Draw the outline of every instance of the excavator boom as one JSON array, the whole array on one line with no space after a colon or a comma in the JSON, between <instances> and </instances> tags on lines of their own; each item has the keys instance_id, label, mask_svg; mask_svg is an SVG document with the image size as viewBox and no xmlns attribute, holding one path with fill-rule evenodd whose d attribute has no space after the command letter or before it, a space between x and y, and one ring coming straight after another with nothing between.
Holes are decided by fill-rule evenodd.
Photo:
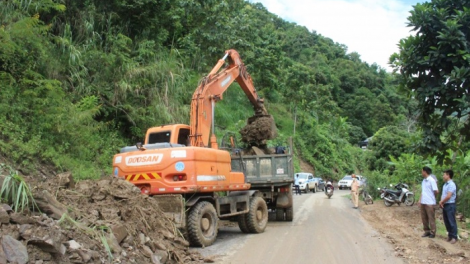
<instances>
[{"instance_id":1,"label":"excavator boom","mask_svg":"<svg viewBox=\"0 0 470 264\"><path fill-rule=\"evenodd\" d=\"M264 101L259 96L253 84L251 77L247 72L245 67L237 51L233 50L227 50L224 57L218 61L218 62L206 77L203 78L193 95L191 107L190 140L192 146L209 147L209 138L212 129L212 134L210 142L210 147L217 148L217 144L214 134L214 111L215 103L222 99L223 94L234 81L238 83L253 106L256 114L250 118L251 122L257 118L264 117L265 119L272 120L269 130L274 126L274 120L268 114L264 106ZM229 65L219 72L220 68L224 65L227 58L229 58ZM271 139L273 133L268 133L265 139Z\"/></svg>"}]
</instances>

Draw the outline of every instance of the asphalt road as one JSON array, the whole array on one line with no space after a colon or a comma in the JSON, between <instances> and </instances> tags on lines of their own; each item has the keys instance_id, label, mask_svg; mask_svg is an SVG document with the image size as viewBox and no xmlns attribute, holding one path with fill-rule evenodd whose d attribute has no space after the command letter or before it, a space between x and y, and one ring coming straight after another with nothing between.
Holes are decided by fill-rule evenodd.
<instances>
[{"instance_id":1,"label":"asphalt road","mask_svg":"<svg viewBox=\"0 0 470 264\"><path fill-rule=\"evenodd\" d=\"M322 192L294 195L294 222L270 222L264 233L260 234L243 234L235 223L233 226L220 227L217 241L210 247L199 249L192 249L198 251L203 255L214 259L215 263L240 264L249 264L268 263L272 264L297 263L368 263L375 264L382 263L391 264L404 263L401 259L394 256L393 248L361 217L360 210L353 209L350 201L346 196L350 192L337 190L330 200ZM367 206L361 201L360 206Z\"/></svg>"}]
</instances>

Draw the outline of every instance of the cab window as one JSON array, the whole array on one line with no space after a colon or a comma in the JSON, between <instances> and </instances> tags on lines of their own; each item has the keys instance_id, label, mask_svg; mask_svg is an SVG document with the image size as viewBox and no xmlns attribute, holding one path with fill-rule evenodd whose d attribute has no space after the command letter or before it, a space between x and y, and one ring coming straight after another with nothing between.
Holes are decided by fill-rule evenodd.
<instances>
[{"instance_id":1,"label":"cab window","mask_svg":"<svg viewBox=\"0 0 470 264\"><path fill-rule=\"evenodd\" d=\"M179 130L178 138L178 142L176 143L184 145L189 145L189 139L190 129L183 128Z\"/></svg>"},{"instance_id":2,"label":"cab window","mask_svg":"<svg viewBox=\"0 0 470 264\"><path fill-rule=\"evenodd\" d=\"M169 143L170 141L171 132L169 131L165 131L163 132L153 133L149 134L148 142L149 144L162 143Z\"/></svg>"}]
</instances>

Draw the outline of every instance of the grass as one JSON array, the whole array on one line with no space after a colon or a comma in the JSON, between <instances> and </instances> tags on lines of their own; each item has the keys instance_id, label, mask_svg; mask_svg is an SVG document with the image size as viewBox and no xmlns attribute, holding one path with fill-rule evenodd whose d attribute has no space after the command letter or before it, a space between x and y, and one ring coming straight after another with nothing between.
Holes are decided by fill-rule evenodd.
<instances>
[{"instance_id":1,"label":"grass","mask_svg":"<svg viewBox=\"0 0 470 264\"><path fill-rule=\"evenodd\" d=\"M35 208L39 210L39 209L33 197L30 187L20 175L10 167L4 164L0 164L0 170L2 171L6 169L8 170L8 175L5 176L3 180L2 186L0 190L0 196L1 200L5 201L11 204L13 209L17 212L21 212L32 207L33 211Z\"/></svg>"}]
</instances>

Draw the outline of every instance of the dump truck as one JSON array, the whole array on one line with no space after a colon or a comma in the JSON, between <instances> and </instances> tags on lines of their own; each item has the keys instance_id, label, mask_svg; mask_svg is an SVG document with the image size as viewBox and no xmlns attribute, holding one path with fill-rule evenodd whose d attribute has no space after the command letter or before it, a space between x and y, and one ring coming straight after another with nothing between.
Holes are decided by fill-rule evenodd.
<instances>
[{"instance_id":1,"label":"dump truck","mask_svg":"<svg viewBox=\"0 0 470 264\"><path fill-rule=\"evenodd\" d=\"M247 183L251 184L250 190L256 190L266 202L269 210L275 213L275 219L278 221L293 221L294 217L293 199L292 194L292 189L294 178L294 172L292 160L292 143L288 150L278 147L269 153L265 154L249 155L244 155L236 152L232 154L231 161L233 171L240 171L245 174Z\"/></svg>"},{"instance_id":2,"label":"dump truck","mask_svg":"<svg viewBox=\"0 0 470 264\"><path fill-rule=\"evenodd\" d=\"M255 146L262 146L276 135L274 120L266 111L263 99L259 97L251 79L237 51L229 49L207 76L203 78L193 95L191 104L190 125L180 124L165 125L148 128L144 142L122 148L119 154L115 155L113 161L113 173L115 177L121 177L137 186L145 194L155 196L166 216L173 220L177 228L181 229L192 246L210 246L217 237L219 219L236 220L244 233L264 233L268 219L268 205L273 200L267 198L267 193L263 191L267 184L258 189L251 189L252 185L250 171L236 170L236 166L254 158L244 157L241 162L228 151L219 148L215 134L214 117L215 103L222 99L223 92L236 80L254 107L254 116L249 118L247 127L262 128L262 135L257 135L246 131L244 141ZM284 206L286 203L283 195L276 195L278 204ZM276 189L279 193L292 191L284 189ZM228 58L228 65L220 71L225 62ZM251 168L248 162L243 168ZM264 158L260 157L260 162L265 163ZM284 172L291 172L286 166ZM278 186L269 185L271 189Z\"/></svg>"}]
</instances>

